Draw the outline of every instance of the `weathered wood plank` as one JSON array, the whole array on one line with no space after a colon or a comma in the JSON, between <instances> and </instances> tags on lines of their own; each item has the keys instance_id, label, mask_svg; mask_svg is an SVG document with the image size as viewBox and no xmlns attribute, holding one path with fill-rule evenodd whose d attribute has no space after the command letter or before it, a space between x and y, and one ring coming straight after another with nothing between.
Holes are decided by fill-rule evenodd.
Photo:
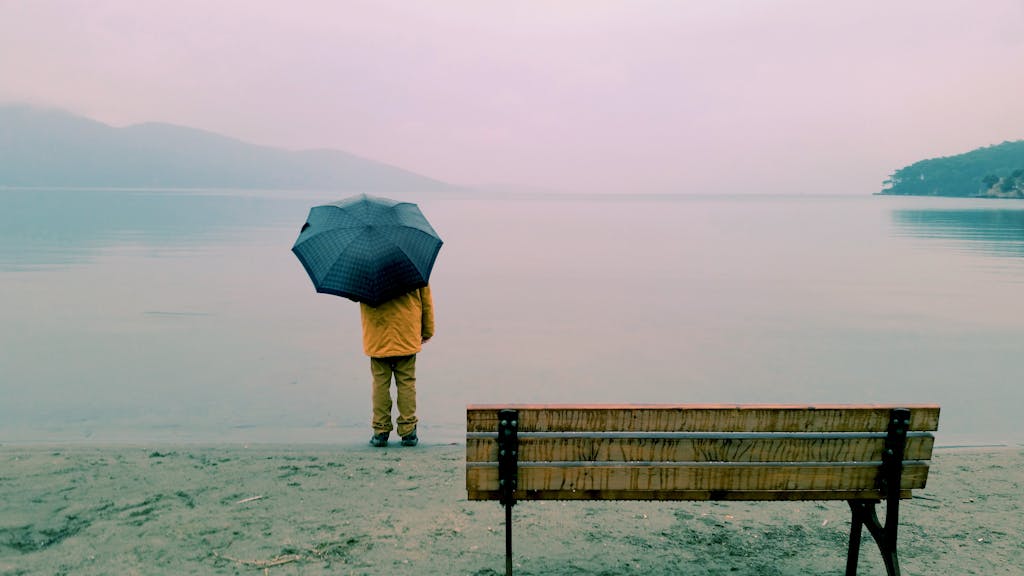
<instances>
[{"instance_id":1,"label":"weathered wood plank","mask_svg":"<svg viewBox=\"0 0 1024 576\"><path fill-rule=\"evenodd\" d=\"M847 490L860 491L877 489L878 465L856 464L738 464L724 463L644 465L603 465L594 463L578 466L572 463L567 465L549 464L520 464L518 479L518 490L649 491L682 490L715 491ZM496 464L467 464L466 477L467 491L492 491L498 489L498 470ZM924 488L929 466L923 462L905 462L900 489Z\"/></svg>"},{"instance_id":2,"label":"weathered wood plank","mask_svg":"<svg viewBox=\"0 0 1024 576\"><path fill-rule=\"evenodd\" d=\"M939 407L934 405L695 405L472 405L467 408L467 432L491 432L497 429L497 409L514 408L520 411L519 429L523 432L540 431L567 431L574 432L597 431L741 431L749 432L770 431L805 432L886 431L890 410L899 406L911 409L910 431L935 431L938 425Z\"/></svg>"},{"instance_id":3,"label":"weathered wood plank","mask_svg":"<svg viewBox=\"0 0 1024 576\"><path fill-rule=\"evenodd\" d=\"M704 462L843 462L880 460L885 442L884 438L698 438L694 439L650 438L595 438L579 437L541 438L519 437L519 461L572 461L585 462L589 461ZM497 460L497 441L492 438L468 438L467 444L466 462L493 462ZM927 460L931 456L934 439L929 435L908 438L905 454L905 460Z\"/></svg>"},{"instance_id":4,"label":"weathered wood plank","mask_svg":"<svg viewBox=\"0 0 1024 576\"><path fill-rule=\"evenodd\" d=\"M880 500L886 496L880 490L858 491L847 490L827 491L667 491L561 490L528 491L517 491L517 500L643 500L666 501L765 501ZM499 500L501 491L482 491L468 490L468 500ZM900 499L912 499L912 491L903 489L900 493Z\"/></svg>"}]
</instances>

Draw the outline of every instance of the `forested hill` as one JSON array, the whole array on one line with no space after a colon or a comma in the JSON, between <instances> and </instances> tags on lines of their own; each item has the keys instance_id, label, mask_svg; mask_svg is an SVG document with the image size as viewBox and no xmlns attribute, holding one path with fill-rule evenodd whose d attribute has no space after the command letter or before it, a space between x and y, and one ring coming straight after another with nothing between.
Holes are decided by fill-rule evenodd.
<instances>
[{"instance_id":1,"label":"forested hill","mask_svg":"<svg viewBox=\"0 0 1024 576\"><path fill-rule=\"evenodd\" d=\"M326 189L360 192L430 191L454 187L445 183L386 164L365 159L337 150L293 151L255 145L206 131L168 124L148 123L118 128L65 112L20 105L0 105L0 187L84 187Z\"/></svg>"},{"instance_id":2,"label":"forested hill","mask_svg":"<svg viewBox=\"0 0 1024 576\"><path fill-rule=\"evenodd\" d=\"M1024 198L1024 139L978 149L960 155L923 160L895 171L884 183L885 188L879 193L889 195Z\"/></svg>"}]
</instances>

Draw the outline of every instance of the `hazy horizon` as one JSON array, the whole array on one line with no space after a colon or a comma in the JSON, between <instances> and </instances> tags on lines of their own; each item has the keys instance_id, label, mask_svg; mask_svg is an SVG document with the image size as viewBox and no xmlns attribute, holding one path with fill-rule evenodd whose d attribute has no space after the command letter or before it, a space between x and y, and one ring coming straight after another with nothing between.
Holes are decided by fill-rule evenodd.
<instances>
[{"instance_id":1,"label":"hazy horizon","mask_svg":"<svg viewBox=\"0 0 1024 576\"><path fill-rule=\"evenodd\" d=\"M59 108L115 126L161 121L211 131L252 143L291 149L333 148L463 186L527 188L572 192L661 193L665 192L874 193L891 172L921 159L955 154L1024 137L1024 4L1018 0L815 3L808 1L685 3L681 2L439 3L305 1L295 4L181 1L138 4L124 0L0 1L0 102Z\"/></svg>"}]
</instances>

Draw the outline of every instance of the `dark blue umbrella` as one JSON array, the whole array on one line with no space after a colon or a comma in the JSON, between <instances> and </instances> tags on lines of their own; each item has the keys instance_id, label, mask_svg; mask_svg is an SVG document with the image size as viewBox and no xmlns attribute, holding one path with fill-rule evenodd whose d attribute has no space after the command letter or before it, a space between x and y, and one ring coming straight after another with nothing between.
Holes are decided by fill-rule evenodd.
<instances>
[{"instance_id":1,"label":"dark blue umbrella","mask_svg":"<svg viewBox=\"0 0 1024 576\"><path fill-rule=\"evenodd\" d=\"M377 306L397 296L427 285L434 262L443 242L415 204L360 194L331 204L313 207L292 249L309 275L317 292L332 294Z\"/></svg>"}]
</instances>

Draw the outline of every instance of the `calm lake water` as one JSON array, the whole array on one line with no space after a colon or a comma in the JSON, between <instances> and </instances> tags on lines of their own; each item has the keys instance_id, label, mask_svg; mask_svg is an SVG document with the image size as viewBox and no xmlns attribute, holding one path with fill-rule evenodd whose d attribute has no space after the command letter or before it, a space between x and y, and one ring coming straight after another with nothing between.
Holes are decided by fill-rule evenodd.
<instances>
[{"instance_id":1,"label":"calm lake water","mask_svg":"<svg viewBox=\"0 0 1024 576\"><path fill-rule=\"evenodd\" d=\"M432 278L439 331L418 361L421 437L427 443L460 441L467 402L936 402L942 406L940 444L1023 442L1019 414L1024 392L1024 202L863 196L561 196L448 193L403 197L418 203L445 241ZM369 435L369 372L361 347L358 307L345 299L316 294L290 249L310 206L340 198L333 193L0 190L0 442L364 442Z\"/></svg>"}]
</instances>

